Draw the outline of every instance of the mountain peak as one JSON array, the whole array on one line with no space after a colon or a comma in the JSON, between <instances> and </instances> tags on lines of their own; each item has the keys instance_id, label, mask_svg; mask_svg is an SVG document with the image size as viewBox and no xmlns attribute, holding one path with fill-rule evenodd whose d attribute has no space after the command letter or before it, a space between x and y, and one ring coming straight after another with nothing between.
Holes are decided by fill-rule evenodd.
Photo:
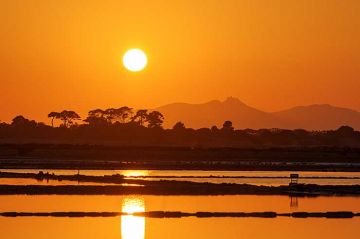
<instances>
[{"instance_id":1,"label":"mountain peak","mask_svg":"<svg viewBox=\"0 0 360 239\"><path fill-rule=\"evenodd\" d=\"M172 127L176 122L181 121L188 127L195 128L210 127L214 125L221 127L224 121L228 120L232 121L235 128L251 128L255 129L264 128L285 128L292 129L301 128L311 130L325 130L336 129L343 125L348 125L356 129L360 129L360 112L349 109L337 107L327 104L316 104L305 106L299 106L286 110L272 113L262 111L247 105L235 97L229 97L222 101L214 100L199 104L190 104L182 103L172 104L158 108L158 109L165 117L164 127Z\"/></svg>"},{"instance_id":2,"label":"mountain peak","mask_svg":"<svg viewBox=\"0 0 360 239\"><path fill-rule=\"evenodd\" d=\"M237 98L235 97L227 97L222 103L226 104L227 105L245 105L244 103Z\"/></svg>"}]
</instances>

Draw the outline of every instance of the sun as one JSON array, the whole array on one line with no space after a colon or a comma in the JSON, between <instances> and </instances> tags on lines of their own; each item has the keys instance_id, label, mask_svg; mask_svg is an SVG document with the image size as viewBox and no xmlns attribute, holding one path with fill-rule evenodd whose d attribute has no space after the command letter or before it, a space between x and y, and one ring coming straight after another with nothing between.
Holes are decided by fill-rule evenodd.
<instances>
[{"instance_id":1,"label":"sun","mask_svg":"<svg viewBox=\"0 0 360 239\"><path fill-rule=\"evenodd\" d=\"M133 72L137 72L142 70L146 67L147 63L147 57L143 50L137 49L131 49L127 51L126 52L123 57L123 64L126 69Z\"/></svg>"}]
</instances>

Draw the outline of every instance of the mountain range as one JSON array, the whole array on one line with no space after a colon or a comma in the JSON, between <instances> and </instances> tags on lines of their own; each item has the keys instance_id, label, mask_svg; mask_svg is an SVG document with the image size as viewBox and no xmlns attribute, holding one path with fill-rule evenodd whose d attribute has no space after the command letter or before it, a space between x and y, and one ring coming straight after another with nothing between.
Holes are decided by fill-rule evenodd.
<instances>
[{"instance_id":1,"label":"mountain range","mask_svg":"<svg viewBox=\"0 0 360 239\"><path fill-rule=\"evenodd\" d=\"M159 111L165 116L164 128L172 128L175 123L180 121L184 123L186 127L193 128L200 128L216 126L221 127L224 121L228 120L232 121L233 125L236 129L242 129L249 128L253 129L268 128L298 129L315 130L330 130L339 128L340 126L347 125L359 130L360 128L360 112L350 109L338 107L326 104L317 104L306 106L299 106L285 110L276 112L268 112L262 111L247 105L235 97L230 97L223 101L215 100L200 104L176 103L165 105L155 109Z\"/></svg>"}]
</instances>

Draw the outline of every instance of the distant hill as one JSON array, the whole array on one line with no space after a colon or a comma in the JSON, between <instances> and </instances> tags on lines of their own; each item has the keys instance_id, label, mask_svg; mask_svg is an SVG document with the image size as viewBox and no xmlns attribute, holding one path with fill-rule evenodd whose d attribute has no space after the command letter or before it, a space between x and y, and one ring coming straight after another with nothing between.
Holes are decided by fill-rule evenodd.
<instances>
[{"instance_id":1,"label":"distant hill","mask_svg":"<svg viewBox=\"0 0 360 239\"><path fill-rule=\"evenodd\" d=\"M171 128L176 122L181 121L188 127L195 128L211 127L214 125L221 127L225 120L231 120L235 128L243 129L248 128L256 129L263 128L281 128L292 129L301 128L311 130L323 130L336 129L343 125L348 125L356 129L360 129L360 112L349 109L336 107L329 105L319 105L301 106L278 112L265 112L246 105L237 98L229 97L223 102L216 100L201 104L175 103L162 106L156 109L164 114L165 120L164 124L165 128Z\"/></svg>"},{"instance_id":2,"label":"distant hill","mask_svg":"<svg viewBox=\"0 0 360 239\"><path fill-rule=\"evenodd\" d=\"M319 130L336 129L343 125L347 125L352 127L358 130L360 129L360 112L355 111L350 109L337 107L326 104L318 105L303 106L296 107L286 110L273 113L273 114L280 118L289 122L291 122L292 128L301 128Z\"/></svg>"}]
</instances>

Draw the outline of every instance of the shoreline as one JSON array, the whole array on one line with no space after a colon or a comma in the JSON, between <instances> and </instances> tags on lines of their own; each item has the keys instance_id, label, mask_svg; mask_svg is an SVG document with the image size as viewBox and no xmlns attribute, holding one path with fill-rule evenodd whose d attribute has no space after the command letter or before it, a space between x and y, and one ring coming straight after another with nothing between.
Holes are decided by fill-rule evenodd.
<instances>
[{"instance_id":1,"label":"shoreline","mask_svg":"<svg viewBox=\"0 0 360 239\"><path fill-rule=\"evenodd\" d=\"M181 160L177 161L173 160L150 160L146 159L142 160L111 160L101 159L93 160L60 158L62 159L32 158L0 158L0 169L27 169L50 170L184 170L193 171L197 170L202 171L285 171L312 172L360 172L360 160L356 162L322 162L302 161L286 160L288 161L266 160L263 161L259 160L246 159L210 160Z\"/></svg>"},{"instance_id":2,"label":"shoreline","mask_svg":"<svg viewBox=\"0 0 360 239\"><path fill-rule=\"evenodd\" d=\"M149 180L143 180L146 179L161 179L159 180L178 179L290 179L290 176L223 176L225 175L219 176L214 175L204 176L169 176L171 175L155 176L146 175L140 176L128 176L120 174L104 175L85 175L87 174L58 175L53 173L45 172L45 173L40 169L38 173L22 172L6 172L0 170L0 178L29 178L39 180L67 181L88 182L111 183L120 184L126 182L149 182ZM304 179L339 179L356 180L360 179L360 176L355 176L351 177L347 176L299 176L298 178L299 180Z\"/></svg>"},{"instance_id":3,"label":"shoreline","mask_svg":"<svg viewBox=\"0 0 360 239\"><path fill-rule=\"evenodd\" d=\"M83 182L99 183L99 185L0 185L0 195L14 195L18 194L39 195L129 195L133 194L144 195L277 195L300 196L360 196L360 185L328 185L306 184L294 184L275 186L269 186L245 184L227 183L194 182L190 181L162 180L129 179L119 174L101 176L79 175L81 174L69 175L58 175L40 172L38 173L24 173L0 172L0 178L29 178L41 181L45 180ZM101 185L101 183L105 183L110 185Z\"/></svg>"}]
</instances>

